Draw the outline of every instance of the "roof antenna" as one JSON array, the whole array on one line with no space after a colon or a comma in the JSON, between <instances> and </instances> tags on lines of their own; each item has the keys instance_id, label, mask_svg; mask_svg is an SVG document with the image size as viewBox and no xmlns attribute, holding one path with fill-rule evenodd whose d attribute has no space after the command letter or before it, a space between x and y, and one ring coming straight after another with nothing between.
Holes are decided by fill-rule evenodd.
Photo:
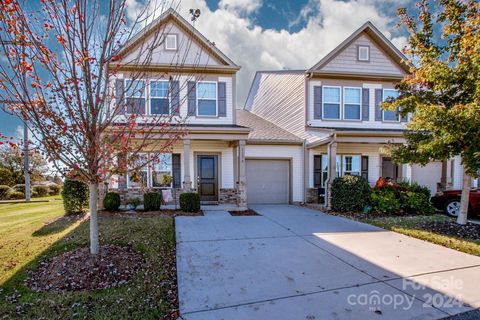
<instances>
[{"instance_id":1,"label":"roof antenna","mask_svg":"<svg viewBox=\"0 0 480 320\"><path fill-rule=\"evenodd\" d=\"M192 16L191 19L192 22L196 21L199 17L201 12L200 13L200 9L190 9L189 11Z\"/></svg>"}]
</instances>

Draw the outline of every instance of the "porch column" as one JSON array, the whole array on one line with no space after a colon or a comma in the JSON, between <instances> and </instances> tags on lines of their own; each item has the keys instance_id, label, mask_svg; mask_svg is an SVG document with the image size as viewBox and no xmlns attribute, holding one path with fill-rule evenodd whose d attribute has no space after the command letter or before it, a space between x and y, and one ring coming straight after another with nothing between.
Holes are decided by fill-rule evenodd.
<instances>
[{"instance_id":1,"label":"porch column","mask_svg":"<svg viewBox=\"0 0 480 320\"><path fill-rule=\"evenodd\" d=\"M190 173L190 139L184 139L183 142L183 154L184 170L183 189L186 191L190 191L192 187L192 183Z\"/></svg>"},{"instance_id":2,"label":"porch column","mask_svg":"<svg viewBox=\"0 0 480 320\"><path fill-rule=\"evenodd\" d=\"M327 190L326 205L327 209L331 210L331 190L333 181L336 177L336 164L337 146L337 142L333 142L328 145L328 177Z\"/></svg>"},{"instance_id":3,"label":"porch column","mask_svg":"<svg viewBox=\"0 0 480 320\"><path fill-rule=\"evenodd\" d=\"M402 168L403 166L402 171L403 172L402 177L403 179L409 182L412 182L412 165L410 164L404 164L403 163Z\"/></svg>"},{"instance_id":4,"label":"porch column","mask_svg":"<svg viewBox=\"0 0 480 320\"><path fill-rule=\"evenodd\" d=\"M239 174L238 179L238 204L239 210L247 210L246 179L246 171L245 148L245 144L246 144L245 140L239 140L238 155L238 170Z\"/></svg>"}]
</instances>

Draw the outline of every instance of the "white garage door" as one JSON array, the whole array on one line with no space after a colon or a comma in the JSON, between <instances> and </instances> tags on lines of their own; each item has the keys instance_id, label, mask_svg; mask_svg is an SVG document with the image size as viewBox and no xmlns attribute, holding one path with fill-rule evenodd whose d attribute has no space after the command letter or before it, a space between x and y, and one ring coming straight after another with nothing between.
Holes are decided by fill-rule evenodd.
<instances>
[{"instance_id":1,"label":"white garage door","mask_svg":"<svg viewBox=\"0 0 480 320\"><path fill-rule=\"evenodd\" d=\"M250 204L284 204L289 202L289 169L290 165L288 160L266 160L252 159L246 161L247 198L247 202Z\"/></svg>"}]
</instances>

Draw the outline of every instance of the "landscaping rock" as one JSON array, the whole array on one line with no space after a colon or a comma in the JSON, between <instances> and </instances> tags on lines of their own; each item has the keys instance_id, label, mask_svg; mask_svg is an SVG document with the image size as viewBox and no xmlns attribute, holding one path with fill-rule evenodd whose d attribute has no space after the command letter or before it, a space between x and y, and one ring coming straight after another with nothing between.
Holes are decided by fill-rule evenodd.
<instances>
[{"instance_id":1,"label":"landscaping rock","mask_svg":"<svg viewBox=\"0 0 480 320\"><path fill-rule=\"evenodd\" d=\"M123 247L112 245L101 246L100 253L96 256L91 255L88 247L80 248L41 262L40 266L37 270L30 273L25 283L34 291L68 291L91 290L112 288L125 283L135 275L142 268L144 261L142 256L130 247Z\"/></svg>"},{"instance_id":2,"label":"landscaping rock","mask_svg":"<svg viewBox=\"0 0 480 320\"><path fill-rule=\"evenodd\" d=\"M457 224L455 220L450 220L448 221L425 221L420 224L419 229L427 230L446 235L454 236L459 238L473 240L480 240L480 225L478 224L470 223L470 222L465 225L461 225Z\"/></svg>"}]
</instances>

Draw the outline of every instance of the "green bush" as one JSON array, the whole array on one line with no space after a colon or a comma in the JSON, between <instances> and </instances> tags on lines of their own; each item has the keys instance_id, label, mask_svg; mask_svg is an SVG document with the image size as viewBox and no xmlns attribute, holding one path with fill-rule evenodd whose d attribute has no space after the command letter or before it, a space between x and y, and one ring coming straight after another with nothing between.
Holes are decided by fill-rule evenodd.
<instances>
[{"instance_id":1,"label":"green bush","mask_svg":"<svg viewBox=\"0 0 480 320\"><path fill-rule=\"evenodd\" d=\"M30 198L35 198L39 197L39 195L36 191L32 191L30 195L32 197Z\"/></svg>"},{"instance_id":2,"label":"green bush","mask_svg":"<svg viewBox=\"0 0 480 320\"><path fill-rule=\"evenodd\" d=\"M13 184L14 184L15 178L14 180L13 174L11 171L6 168L0 168L0 185L5 185L9 186Z\"/></svg>"},{"instance_id":3,"label":"green bush","mask_svg":"<svg viewBox=\"0 0 480 320\"><path fill-rule=\"evenodd\" d=\"M88 207L89 197L89 190L87 184L79 181L71 180L67 179L64 184L62 194L64 204L65 214L69 215L74 214L85 212Z\"/></svg>"},{"instance_id":4,"label":"green bush","mask_svg":"<svg viewBox=\"0 0 480 320\"><path fill-rule=\"evenodd\" d=\"M429 199L431 198L431 194L430 190L427 186L423 186L419 184L416 182L411 183L407 181L404 181L399 183L400 186L403 190L412 192L416 193L420 193L424 194L427 199Z\"/></svg>"},{"instance_id":5,"label":"green bush","mask_svg":"<svg viewBox=\"0 0 480 320\"><path fill-rule=\"evenodd\" d=\"M22 192L17 191L13 191L8 194L8 199L12 200L16 200L23 199L25 198L25 194Z\"/></svg>"},{"instance_id":6,"label":"green bush","mask_svg":"<svg viewBox=\"0 0 480 320\"><path fill-rule=\"evenodd\" d=\"M120 195L118 193L112 192L108 192L105 196L103 203L104 208L109 211L118 211L119 208L121 203Z\"/></svg>"},{"instance_id":7,"label":"green bush","mask_svg":"<svg viewBox=\"0 0 480 320\"><path fill-rule=\"evenodd\" d=\"M61 186L57 184L53 184L49 186L49 195L52 196L59 195L61 190Z\"/></svg>"},{"instance_id":8,"label":"green bush","mask_svg":"<svg viewBox=\"0 0 480 320\"><path fill-rule=\"evenodd\" d=\"M179 201L180 205L180 209L185 212L196 212L200 211L200 197L198 193L195 193L192 192L188 193L182 193L180 196Z\"/></svg>"},{"instance_id":9,"label":"green bush","mask_svg":"<svg viewBox=\"0 0 480 320\"><path fill-rule=\"evenodd\" d=\"M433 206L430 201L430 198L425 195L425 192L422 191L418 192L414 192L408 191L410 192L406 192L405 208L407 213L414 214L428 215L436 213Z\"/></svg>"},{"instance_id":10,"label":"green bush","mask_svg":"<svg viewBox=\"0 0 480 320\"><path fill-rule=\"evenodd\" d=\"M36 192L38 197L43 197L47 196L49 192L49 188L48 186L40 185L35 185L37 186L33 186L33 192ZM32 196L33 198L33 195Z\"/></svg>"},{"instance_id":11,"label":"green bush","mask_svg":"<svg viewBox=\"0 0 480 320\"><path fill-rule=\"evenodd\" d=\"M25 193L25 184L18 184L16 185L15 185L11 188L15 191Z\"/></svg>"},{"instance_id":12,"label":"green bush","mask_svg":"<svg viewBox=\"0 0 480 320\"><path fill-rule=\"evenodd\" d=\"M8 199L8 197L9 193L13 191L8 185L0 185L0 200L4 200Z\"/></svg>"},{"instance_id":13,"label":"green bush","mask_svg":"<svg viewBox=\"0 0 480 320\"><path fill-rule=\"evenodd\" d=\"M154 192L149 192L144 194L144 210L147 211L155 211L159 210L162 203L162 196L160 193Z\"/></svg>"},{"instance_id":14,"label":"green bush","mask_svg":"<svg viewBox=\"0 0 480 320\"><path fill-rule=\"evenodd\" d=\"M137 206L142 204L142 202L140 198L134 197L136 198L131 198L126 201L126 204L132 206L133 206L134 211L137 207Z\"/></svg>"},{"instance_id":15,"label":"green bush","mask_svg":"<svg viewBox=\"0 0 480 320\"><path fill-rule=\"evenodd\" d=\"M371 193L371 189L366 179L360 176L345 175L347 176L335 178L332 184L332 206L333 210L343 212L354 212L361 211L368 203Z\"/></svg>"},{"instance_id":16,"label":"green bush","mask_svg":"<svg viewBox=\"0 0 480 320\"><path fill-rule=\"evenodd\" d=\"M385 213L394 214L398 214L401 207L401 203L399 198L395 191L389 188L377 188L372 191L370 199L371 204L374 212L378 213L387 214Z\"/></svg>"}]
</instances>

